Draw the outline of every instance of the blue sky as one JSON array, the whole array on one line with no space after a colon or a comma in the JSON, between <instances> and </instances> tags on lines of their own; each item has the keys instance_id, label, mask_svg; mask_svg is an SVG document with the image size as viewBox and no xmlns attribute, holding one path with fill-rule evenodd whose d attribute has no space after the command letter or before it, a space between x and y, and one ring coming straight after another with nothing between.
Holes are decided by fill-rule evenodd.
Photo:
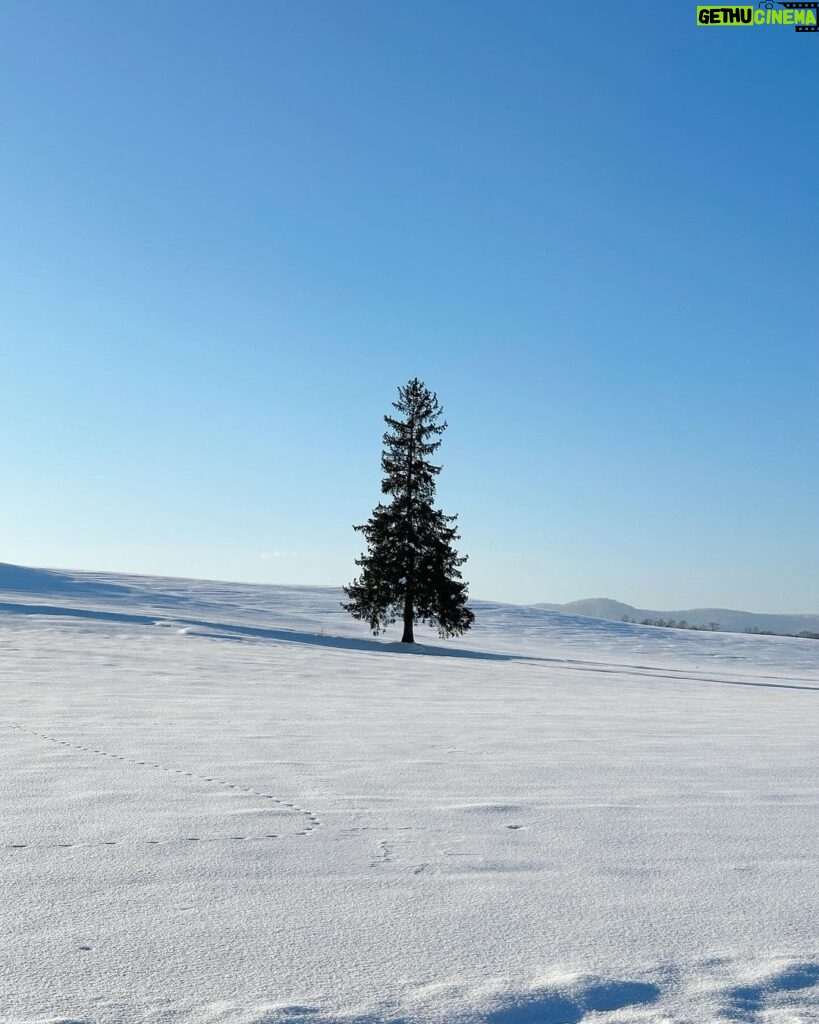
<instances>
[{"instance_id":1,"label":"blue sky","mask_svg":"<svg viewBox=\"0 0 819 1024\"><path fill-rule=\"evenodd\" d=\"M277 582L340 583L352 578L361 538L351 530L379 499L381 418L399 385L416 374L438 393L450 424L441 453L440 504L459 515L472 596L524 602L611 596L645 607L731 606L768 611L819 611L819 308L816 282L819 228L819 37L785 28L697 28L694 3L545 4L538 2L172 2L0 3L0 288L0 392L3 420L0 560L40 565Z\"/></svg>"}]
</instances>

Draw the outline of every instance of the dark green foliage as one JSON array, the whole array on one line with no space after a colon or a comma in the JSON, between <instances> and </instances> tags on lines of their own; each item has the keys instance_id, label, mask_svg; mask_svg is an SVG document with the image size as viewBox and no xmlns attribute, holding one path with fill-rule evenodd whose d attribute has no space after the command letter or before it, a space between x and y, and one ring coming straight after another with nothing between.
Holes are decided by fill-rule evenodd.
<instances>
[{"instance_id":1,"label":"dark green foliage","mask_svg":"<svg viewBox=\"0 0 819 1024\"><path fill-rule=\"evenodd\" d=\"M354 528L365 536L368 551L355 561L362 575L343 589L350 600L342 606L358 619L367 621L376 636L400 616L404 624L403 642L413 642L413 626L421 620L436 626L442 637L463 634L474 622L474 614L466 607L467 589L459 568L468 559L459 556L452 545L459 537L454 524L457 518L434 508L436 478L441 468L428 460L441 445L440 436L448 424L439 421L443 412L436 395L428 390L417 378L399 389L399 398L393 405L399 416L384 416L388 429L384 435L381 463L383 473L382 492L392 498L389 504L378 503L367 523Z\"/></svg>"},{"instance_id":2,"label":"dark green foliage","mask_svg":"<svg viewBox=\"0 0 819 1024\"><path fill-rule=\"evenodd\" d=\"M710 622L706 625L689 624L685 619L681 620L665 619L653 619L648 618L640 620L640 624L666 628L683 629L698 631L717 631L719 628L719 624L715 622ZM637 621L632 619L627 616L624 616L622 621L633 622Z\"/></svg>"}]
</instances>

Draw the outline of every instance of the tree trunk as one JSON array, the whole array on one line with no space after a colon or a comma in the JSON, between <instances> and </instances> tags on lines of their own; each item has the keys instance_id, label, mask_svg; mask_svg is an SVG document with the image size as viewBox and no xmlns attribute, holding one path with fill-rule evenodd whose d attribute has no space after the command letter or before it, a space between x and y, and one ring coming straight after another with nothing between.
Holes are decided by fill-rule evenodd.
<instances>
[{"instance_id":1,"label":"tree trunk","mask_svg":"<svg viewBox=\"0 0 819 1024\"><path fill-rule=\"evenodd\" d=\"M412 598L408 588L405 596L403 620L404 624L404 629L401 643L414 643L413 621L414 620Z\"/></svg>"},{"instance_id":2,"label":"tree trunk","mask_svg":"<svg viewBox=\"0 0 819 1024\"><path fill-rule=\"evenodd\" d=\"M414 571L414 558L410 550L410 563L407 567L406 586L403 617L404 627L401 643L414 643L413 620L412 581L412 575ZM412 466L414 455L415 423L414 415L410 417L409 427L410 431L407 464L406 490L408 507L407 513L409 522L409 539L414 540L411 517L413 494Z\"/></svg>"}]
</instances>

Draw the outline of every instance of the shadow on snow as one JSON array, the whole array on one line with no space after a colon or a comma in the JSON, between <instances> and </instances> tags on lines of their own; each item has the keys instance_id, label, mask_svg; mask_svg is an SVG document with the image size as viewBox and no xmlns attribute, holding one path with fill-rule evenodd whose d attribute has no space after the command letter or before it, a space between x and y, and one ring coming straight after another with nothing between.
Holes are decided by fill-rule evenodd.
<instances>
[{"instance_id":1,"label":"shadow on snow","mask_svg":"<svg viewBox=\"0 0 819 1024\"><path fill-rule=\"evenodd\" d=\"M585 986L578 993L566 994L553 991L541 990L522 995L498 1009L474 1015L475 1021L484 1024L579 1024L589 1012L607 1012L656 1002L661 994L660 988L653 984L629 980L596 981ZM369 1014L344 1017L306 1006L284 1006L271 1011L253 1022L256 1024L408 1024L404 1019L386 1014Z\"/></svg>"},{"instance_id":2,"label":"shadow on snow","mask_svg":"<svg viewBox=\"0 0 819 1024\"><path fill-rule=\"evenodd\" d=\"M462 649L450 649L442 647L325 635L296 630L258 627L174 616L172 624L181 627L191 627L211 631L208 635L234 639L239 638L270 640L373 653L414 654L496 661L538 661L543 659ZM23 615L37 615L74 618L124 624L158 626L157 615L130 613L41 604L27 604L15 602L0 602L0 612Z\"/></svg>"},{"instance_id":3,"label":"shadow on snow","mask_svg":"<svg viewBox=\"0 0 819 1024\"><path fill-rule=\"evenodd\" d=\"M762 984L743 986L733 989L729 995L731 1003L724 1013L730 1020L746 1021L763 1010L769 998L779 993L796 992L819 985L819 963L806 963L793 966Z\"/></svg>"}]
</instances>

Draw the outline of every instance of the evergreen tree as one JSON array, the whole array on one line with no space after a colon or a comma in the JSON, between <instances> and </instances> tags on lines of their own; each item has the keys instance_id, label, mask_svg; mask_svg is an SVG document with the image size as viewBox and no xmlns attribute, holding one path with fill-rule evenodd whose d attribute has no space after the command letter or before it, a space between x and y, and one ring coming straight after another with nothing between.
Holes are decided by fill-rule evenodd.
<instances>
[{"instance_id":1,"label":"evergreen tree","mask_svg":"<svg viewBox=\"0 0 819 1024\"><path fill-rule=\"evenodd\" d=\"M414 643L413 626L421 620L437 627L441 637L460 635L470 628L475 616L467 606L467 586L458 570L468 558L459 556L452 545L459 537L454 524L458 516L448 516L434 507L436 478L442 467L434 465L428 459L441 445L440 436L448 424L440 421L443 411L436 396L417 378L400 388L397 402L392 403L399 416L384 416L388 429L384 435L381 464L384 475L381 492L392 497L390 504L378 503L367 523L354 528L365 536L368 552L355 561L362 575L343 589L350 600L342 606L358 619L367 621L376 636L400 616L403 620L402 642Z\"/></svg>"}]
</instances>

